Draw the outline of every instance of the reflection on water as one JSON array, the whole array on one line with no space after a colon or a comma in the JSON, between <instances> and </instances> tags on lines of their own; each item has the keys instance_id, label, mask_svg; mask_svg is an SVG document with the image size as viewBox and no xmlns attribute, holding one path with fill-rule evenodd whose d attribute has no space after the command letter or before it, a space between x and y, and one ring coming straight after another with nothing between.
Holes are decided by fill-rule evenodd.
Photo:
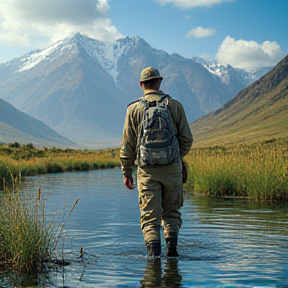
<instances>
[{"instance_id":1,"label":"reflection on water","mask_svg":"<svg viewBox=\"0 0 288 288\"><path fill-rule=\"evenodd\" d=\"M183 223L179 238L179 259L166 259L165 255L155 261L147 259L145 246L139 224L139 217L137 191L129 191L123 186L121 171L117 170L110 170L70 173L52 174L28 178L23 185L23 191L36 194L39 184L46 199L46 211L52 213L59 210L59 221L63 220L63 213L68 214L76 199L80 200L65 224L66 236L60 246L59 254L72 264L68 266L55 268L50 272L50 282L45 284L46 287L202 287L288 287L288 241L287 204L278 205L255 203L241 199L218 200L206 198L187 197L182 211ZM83 257L79 256L80 247L84 247ZM165 251L164 240L162 250Z\"/></svg>"},{"instance_id":2,"label":"reflection on water","mask_svg":"<svg viewBox=\"0 0 288 288\"><path fill-rule=\"evenodd\" d=\"M178 263L178 259L170 258L172 259L167 259L166 262L163 273L162 275L161 261L161 257L156 259L147 259L147 263L144 278L140 283L141 283L141 287L177 287L181 287L182 278L180 274L179 275Z\"/></svg>"}]
</instances>

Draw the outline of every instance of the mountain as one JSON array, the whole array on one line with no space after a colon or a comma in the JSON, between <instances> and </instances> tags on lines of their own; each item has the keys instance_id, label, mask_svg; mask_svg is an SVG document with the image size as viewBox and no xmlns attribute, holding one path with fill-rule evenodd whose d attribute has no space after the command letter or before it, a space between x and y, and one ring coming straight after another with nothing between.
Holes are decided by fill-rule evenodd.
<instances>
[{"instance_id":1,"label":"mountain","mask_svg":"<svg viewBox=\"0 0 288 288\"><path fill-rule=\"evenodd\" d=\"M232 81L237 85L237 83L240 83L240 86L246 86L251 83L257 80L264 75L270 71L274 67L264 67L252 69L242 69L233 67L228 64L222 64L215 60L207 59L199 57L193 57L192 59L198 63L199 63L204 67L210 72L221 78L222 82L228 84Z\"/></svg>"},{"instance_id":2,"label":"mountain","mask_svg":"<svg viewBox=\"0 0 288 288\"><path fill-rule=\"evenodd\" d=\"M252 141L265 140L273 138L288 138L288 131L287 127L288 119L288 55L283 60L276 65L273 69L239 93L231 100L226 103L223 107L212 113L197 120L190 125L195 139L196 146L208 146L247 141Z\"/></svg>"},{"instance_id":3,"label":"mountain","mask_svg":"<svg viewBox=\"0 0 288 288\"><path fill-rule=\"evenodd\" d=\"M120 39L113 43L101 42L77 33L62 40L43 50L36 50L6 63L0 65L0 97L13 105L18 109L42 121L60 134L86 146L90 144L104 146L116 144L120 144L122 130L127 104L142 96L142 91L139 85L139 76L143 67L152 66L159 68L164 80L161 88L175 98L181 101L185 108L188 119L191 122L204 115L219 108L249 84L251 80L242 78L230 68L229 81L223 81L223 77L209 71L203 65L192 59L186 59L177 54L169 54L161 50L154 49L142 39L136 36L132 36Z\"/></svg>"},{"instance_id":4,"label":"mountain","mask_svg":"<svg viewBox=\"0 0 288 288\"><path fill-rule=\"evenodd\" d=\"M69 140L61 136L54 131L42 122L36 119L21 112L14 107L12 105L1 99L0 100L0 143L9 143L18 142L24 144L32 143L38 146L53 147L51 146L62 147L72 147L77 145Z\"/></svg>"}]
</instances>

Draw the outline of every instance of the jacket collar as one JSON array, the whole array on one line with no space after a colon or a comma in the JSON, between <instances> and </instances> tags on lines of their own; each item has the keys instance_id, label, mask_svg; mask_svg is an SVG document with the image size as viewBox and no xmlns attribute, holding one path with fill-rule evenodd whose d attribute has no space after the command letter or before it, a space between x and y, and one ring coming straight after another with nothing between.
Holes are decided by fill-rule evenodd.
<instances>
[{"instance_id":1,"label":"jacket collar","mask_svg":"<svg viewBox=\"0 0 288 288\"><path fill-rule=\"evenodd\" d=\"M152 90L144 94L144 97L148 97L150 95L159 95L160 96L164 95L164 92L160 90Z\"/></svg>"}]
</instances>

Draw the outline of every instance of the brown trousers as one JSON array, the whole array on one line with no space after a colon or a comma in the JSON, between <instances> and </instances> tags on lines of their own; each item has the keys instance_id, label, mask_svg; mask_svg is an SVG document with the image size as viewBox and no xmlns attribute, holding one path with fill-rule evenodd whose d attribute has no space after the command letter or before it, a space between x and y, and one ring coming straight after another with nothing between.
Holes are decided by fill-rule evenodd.
<instances>
[{"instance_id":1,"label":"brown trousers","mask_svg":"<svg viewBox=\"0 0 288 288\"><path fill-rule=\"evenodd\" d=\"M181 159L171 164L160 166L148 166L137 169L137 181L139 196L140 222L145 242L147 243L154 240L160 240L160 229L162 225L164 228L164 238L170 232L178 232L182 223L180 209L183 205L183 199L182 168Z\"/></svg>"}]
</instances>

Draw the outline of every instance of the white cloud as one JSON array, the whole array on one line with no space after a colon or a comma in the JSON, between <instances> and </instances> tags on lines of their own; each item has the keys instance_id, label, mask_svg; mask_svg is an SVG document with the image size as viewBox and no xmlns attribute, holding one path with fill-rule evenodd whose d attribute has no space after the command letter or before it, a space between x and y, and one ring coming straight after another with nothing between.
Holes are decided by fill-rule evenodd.
<instances>
[{"instance_id":1,"label":"white cloud","mask_svg":"<svg viewBox=\"0 0 288 288\"><path fill-rule=\"evenodd\" d=\"M232 2L235 0L157 0L155 1L163 5L166 4L171 3L175 6L180 8L187 9L191 8L207 6L210 7L214 5L219 4L226 2Z\"/></svg>"},{"instance_id":2,"label":"white cloud","mask_svg":"<svg viewBox=\"0 0 288 288\"><path fill-rule=\"evenodd\" d=\"M264 67L268 67L275 66L278 62L284 58L286 54L281 49L281 48L277 42L266 41L261 44L254 41L236 40L228 35L222 43L219 48L217 54L217 60L221 63L225 64L229 64L235 67L246 69L251 68Z\"/></svg>"},{"instance_id":3,"label":"white cloud","mask_svg":"<svg viewBox=\"0 0 288 288\"><path fill-rule=\"evenodd\" d=\"M0 0L0 27L1 31L0 38L0 43L8 45L18 45L34 47L43 44L52 43L67 36L70 33L76 31L100 40L112 41L122 36L120 33L107 17L109 9L108 0L49 0Z\"/></svg>"},{"instance_id":4,"label":"white cloud","mask_svg":"<svg viewBox=\"0 0 288 288\"><path fill-rule=\"evenodd\" d=\"M195 28L189 31L186 35L186 37L194 37L199 38L208 37L215 34L217 31L213 29L209 29L200 27L196 27L198 28Z\"/></svg>"}]
</instances>

